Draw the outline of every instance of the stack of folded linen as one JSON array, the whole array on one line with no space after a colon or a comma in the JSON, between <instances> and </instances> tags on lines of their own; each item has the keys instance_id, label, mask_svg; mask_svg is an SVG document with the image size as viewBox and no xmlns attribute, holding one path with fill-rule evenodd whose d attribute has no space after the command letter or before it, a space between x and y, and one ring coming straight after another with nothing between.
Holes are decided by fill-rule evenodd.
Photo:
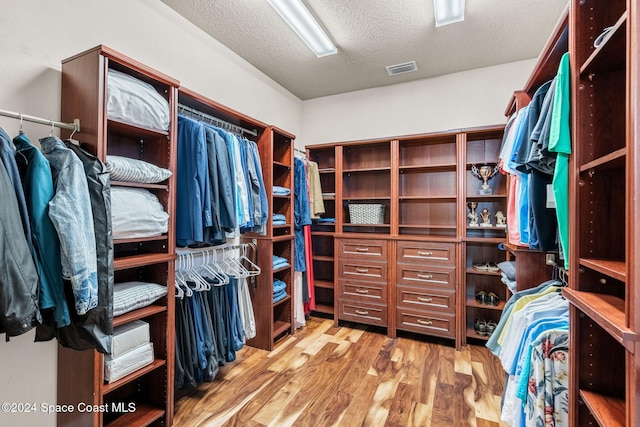
<instances>
[{"instance_id":1,"label":"stack of folded linen","mask_svg":"<svg viewBox=\"0 0 640 427\"><path fill-rule=\"evenodd\" d=\"M276 270L281 268L291 266L286 258L275 255L273 255L273 270Z\"/></svg>"},{"instance_id":2,"label":"stack of folded linen","mask_svg":"<svg viewBox=\"0 0 640 427\"><path fill-rule=\"evenodd\" d=\"M286 283L278 279L274 279L273 286L273 302L275 303L287 297L286 287Z\"/></svg>"},{"instance_id":3,"label":"stack of folded linen","mask_svg":"<svg viewBox=\"0 0 640 427\"><path fill-rule=\"evenodd\" d=\"M273 214L272 219L273 221L273 225L286 225L286 216L283 214Z\"/></svg>"},{"instance_id":4,"label":"stack of folded linen","mask_svg":"<svg viewBox=\"0 0 640 427\"><path fill-rule=\"evenodd\" d=\"M111 383L153 362L154 358L153 345L150 340L149 324L141 320L137 320L114 328L111 354L104 357L104 377L106 382Z\"/></svg>"},{"instance_id":5,"label":"stack of folded linen","mask_svg":"<svg viewBox=\"0 0 640 427\"><path fill-rule=\"evenodd\" d=\"M291 191L289 188L287 188L279 186L273 186L273 195L285 196L290 195Z\"/></svg>"}]
</instances>

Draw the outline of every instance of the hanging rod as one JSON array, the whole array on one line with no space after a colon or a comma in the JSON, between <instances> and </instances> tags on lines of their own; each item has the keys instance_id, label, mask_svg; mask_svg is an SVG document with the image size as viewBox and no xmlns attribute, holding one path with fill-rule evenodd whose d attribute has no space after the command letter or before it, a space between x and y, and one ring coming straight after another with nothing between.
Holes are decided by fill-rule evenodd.
<instances>
[{"instance_id":1,"label":"hanging rod","mask_svg":"<svg viewBox=\"0 0 640 427\"><path fill-rule=\"evenodd\" d=\"M250 130L223 120L195 109L182 104L178 104L178 108L183 111L200 117L201 118L208 120L213 124L219 125L220 127L224 128L233 132L242 134L245 133L257 137L257 130Z\"/></svg>"},{"instance_id":2,"label":"hanging rod","mask_svg":"<svg viewBox=\"0 0 640 427\"><path fill-rule=\"evenodd\" d=\"M306 151L298 148L294 147L294 151L304 155L306 156Z\"/></svg>"},{"instance_id":3,"label":"hanging rod","mask_svg":"<svg viewBox=\"0 0 640 427\"><path fill-rule=\"evenodd\" d=\"M72 130L76 132L80 131L80 119L74 119L73 123L68 123L56 121L51 120L14 112L9 111L0 109L0 115L12 118L26 121L35 123L57 127L59 128Z\"/></svg>"}]
</instances>

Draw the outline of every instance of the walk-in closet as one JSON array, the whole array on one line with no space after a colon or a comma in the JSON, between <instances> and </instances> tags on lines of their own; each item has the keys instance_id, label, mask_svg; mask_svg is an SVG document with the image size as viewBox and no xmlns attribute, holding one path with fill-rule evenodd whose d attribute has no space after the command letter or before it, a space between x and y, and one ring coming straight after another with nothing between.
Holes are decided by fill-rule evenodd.
<instances>
[{"instance_id":1,"label":"walk-in closet","mask_svg":"<svg viewBox=\"0 0 640 427\"><path fill-rule=\"evenodd\" d=\"M144 0L25 2L4 1L1 6L0 190L0 426L44 427L351 426L439 427L640 426L640 325L635 211L640 209L638 108L640 69L640 10L633 0L542 0L533 2L498 0L439 0L323 2L317 0L149 1Z\"/></svg>"}]
</instances>

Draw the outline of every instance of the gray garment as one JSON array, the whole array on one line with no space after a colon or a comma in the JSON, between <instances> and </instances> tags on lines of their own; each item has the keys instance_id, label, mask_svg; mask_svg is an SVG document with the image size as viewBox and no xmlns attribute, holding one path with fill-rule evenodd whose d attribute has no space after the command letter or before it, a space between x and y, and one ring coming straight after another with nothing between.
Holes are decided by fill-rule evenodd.
<instances>
[{"instance_id":1,"label":"gray garment","mask_svg":"<svg viewBox=\"0 0 640 427\"><path fill-rule=\"evenodd\" d=\"M63 277L71 281L76 310L79 315L83 315L98 305L98 293L96 247L92 210L86 178L82 163L74 153L57 137L48 137L39 140L44 154L51 166L55 194L49 205L49 216L55 227L61 244L61 261Z\"/></svg>"},{"instance_id":2,"label":"gray garment","mask_svg":"<svg viewBox=\"0 0 640 427\"><path fill-rule=\"evenodd\" d=\"M204 228L204 242L215 245L226 243L226 237L221 225L221 209L220 190L218 170L218 157L217 153L219 145L224 145L224 142L218 133L210 127L204 126L206 139L206 143L208 159L208 172L212 219L212 226Z\"/></svg>"},{"instance_id":3,"label":"gray garment","mask_svg":"<svg viewBox=\"0 0 640 427\"><path fill-rule=\"evenodd\" d=\"M41 318L38 306L38 296L39 280L35 265L22 229L20 213L15 193L4 164L0 161L0 216L0 254L2 265L0 272L0 333L4 332L9 336L15 336L25 333L41 322Z\"/></svg>"},{"instance_id":4,"label":"gray garment","mask_svg":"<svg viewBox=\"0 0 640 427\"><path fill-rule=\"evenodd\" d=\"M252 231L257 232L261 232L262 210L261 197L260 193L261 185L256 168L251 145L247 139L243 138L238 141L245 145L247 171L249 179L248 185L249 195L251 199L251 205L253 208L252 216L253 226Z\"/></svg>"},{"instance_id":5,"label":"gray garment","mask_svg":"<svg viewBox=\"0 0 640 427\"><path fill-rule=\"evenodd\" d=\"M551 121L553 109L553 101L556 89L557 79L554 77L548 89L543 101L542 107L540 111L540 116L531 134L531 139L534 143L531 147L531 151L527 160L527 165L538 170L543 173L553 175L555 168L556 153L552 153L548 152Z\"/></svg>"}]
</instances>

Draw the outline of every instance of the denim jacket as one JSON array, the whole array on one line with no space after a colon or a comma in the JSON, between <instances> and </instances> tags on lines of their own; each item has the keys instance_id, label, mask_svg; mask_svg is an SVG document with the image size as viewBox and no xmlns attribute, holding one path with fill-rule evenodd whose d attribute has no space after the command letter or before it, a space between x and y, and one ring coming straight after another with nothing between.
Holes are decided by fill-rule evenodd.
<instances>
[{"instance_id":1,"label":"denim jacket","mask_svg":"<svg viewBox=\"0 0 640 427\"><path fill-rule=\"evenodd\" d=\"M87 181L82 162L78 158L59 138L51 136L40 139L44 155L51 165L55 194L49 205L49 216L57 231L61 244L61 260L63 277L71 281L77 314L83 315L98 304L97 262L93 218Z\"/></svg>"}]
</instances>

